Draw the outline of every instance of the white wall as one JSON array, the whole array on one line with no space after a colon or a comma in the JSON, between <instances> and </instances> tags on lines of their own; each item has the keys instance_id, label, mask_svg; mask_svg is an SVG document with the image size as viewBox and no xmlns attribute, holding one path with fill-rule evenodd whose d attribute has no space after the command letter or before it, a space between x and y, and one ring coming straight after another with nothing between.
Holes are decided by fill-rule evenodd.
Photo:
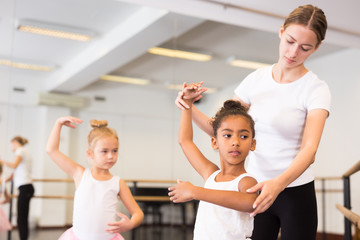
<instances>
[{"instance_id":1,"label":"white wall","mask_svg":"<svg viewBox=\"0 0 360 240\"><path fill-rule=\"evenodd\" d=\"M14 135L19 134L28 138L30 142L29 147L34 157L34 178L68 178L45 154L45 148L48 135L55 120L59 116L72 114L81 118L86 122L74 130L67 129L62 132L61 144L62 150L79 163L88 166L85 154L87 133L89 132L88 121L93 118L109 120L109 126L115 128L119 134L120 142L119 159L112 172L126 179L181 179L191 181L195 184L202 185L203 181L188 163L177 143L177 135L180 110L174 106L175 92L146 88L136 88L132 86L119 85L108 89L90 88L79 93L88 99L89 104L86 108L74 111L60 107L50 107L27 105L8 106L4 103L0 104L0 130L6 134L0 137L0 155L9 158L13 157L10 151L9 141ZM327 121L323 136L313 169L316 176L340 176L359 159L360 151L357 138L360 128L358 124L360 115L357 105L360 101L360 71L355 64L360 56L360 51L356 49L351 49L325 57L310 61L307 66L322 79L326 80L330 87L333 101L331 115ZM42 226L62 225L66 223L71 223L72 201L58 200L47 200L33 199L31 213L33 221ZM327 219L326 228L328 232L343 233L343 217L335 207L335 203L343 203L342 194L332 193L327 195L326 210ZM200 110L212 117L224 100L232 98L234 86L229 86L218 93L206 95L202 101L197 105ZM206 156L218 163L218 154L210 147L210 140L208 136L195 127L195 141ZM36 184L36 194L73 194L73 185ZM352 195L353 211L360 213L359 205L360 193L355 187L354 183L359 181L360 173L352 177ZM319 230L323 228L321 218L321 195L319 195ZM343 187L341 182L329 182L328 186L334 188ZM103 102L94 101L94 96L104 96L107 100Z\"/></svg>"},{"instance_id":2,"label":"white wall","mask_svg":"<svg viewBox=\"0 0 360 240\"><path fill-rule=\"evenodd\" d=\"M329 84L332 95L332 107L330 116L327 121L317 156L317 159L313 167L315 175L320 177L333 176L340 176L360 160L359 136L360 130L360 109L358 105L360 104L360 69L358 63L360 53L360 49L350 49L322 58L317 59L309 62L309 68ZM339 211L334 207L336 203L343 204L343 195L336 193L330 193L325 197L327 198L326 207L327 211L326 230L330 232L343 232L343 218ZM359 215L360 212L360 193L359 189L356 185L360 180L360 172L350 178L351 182L351 192L352 210ZM342 181L331 181L327 183L327 187L332 188L342 188Z\"/></svg>"}]
</instances>

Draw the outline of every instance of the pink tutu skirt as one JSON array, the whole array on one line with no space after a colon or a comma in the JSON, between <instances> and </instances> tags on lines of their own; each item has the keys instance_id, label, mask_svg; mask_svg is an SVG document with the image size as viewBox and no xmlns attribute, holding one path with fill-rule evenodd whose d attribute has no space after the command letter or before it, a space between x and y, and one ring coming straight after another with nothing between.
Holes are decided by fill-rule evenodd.
<instances>
[{"instance_id":1,"label":"pink tutu skirt","mask_svg":"<svg viewBox=\"0 0 360 240\"><path fill-rule=\"evenodd\" d=\"M69 229L62 234L58 240L79 240L75 235L73 229L74 228L71 228ZM110 240L125 240L121 235L117 233L115 237Z\"/></svg>"},{"instance_id":2,"label":"pink tutu skirt","mask_svg":"<svg viewBox=\"0 0 360 240\"><path fill-rule=\"evenodd\" d=\"M7 218L5 215L5 214L1 208L0 209L0 232L5 232L11 230L12 227Z\"/></svg>"}]
</instances>

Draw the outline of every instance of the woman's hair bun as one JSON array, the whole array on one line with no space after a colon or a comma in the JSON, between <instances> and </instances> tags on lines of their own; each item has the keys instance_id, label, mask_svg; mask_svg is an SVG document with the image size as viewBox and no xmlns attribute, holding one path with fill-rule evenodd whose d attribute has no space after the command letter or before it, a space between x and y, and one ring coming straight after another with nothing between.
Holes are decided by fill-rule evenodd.
<instances>
[{"instance_id":1,"label":"woman's hair bun","mask_svg":"<svg viewBox=\"0 0 360 240\"><path fill-rule=\"evenodd\" d=\"M107 127L108 123L107 120L99 120L93 119L91 120L90 121L90 126L93 128L98 128Z\"/></svg>"},{"instance_id":2,"label":"woman's hair bun","mask_svg":"<svg viewBox=\"0 0 360 240\"><path fill-rule=\"evenodd\" d=\"M25 145L29 142L28 141L27 139L20 136L16 136L10 141L18 141L16 142L20 143L20 145L24 146Z\"/></svg>"}]
</instances>

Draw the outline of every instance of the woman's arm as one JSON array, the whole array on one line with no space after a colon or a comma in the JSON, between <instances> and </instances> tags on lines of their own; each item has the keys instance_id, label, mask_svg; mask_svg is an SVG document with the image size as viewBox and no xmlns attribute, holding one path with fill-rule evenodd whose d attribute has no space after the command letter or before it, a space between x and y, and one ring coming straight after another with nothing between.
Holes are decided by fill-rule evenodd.
<instances>
[{"instance_id":1,"label":"woman's arm","mask_svg":"<svg viewBox=\"0 0 360 240\"><path fill-rule=\"evenodd\" d=\"M203 82L198 82L200 83L195 83L191 84L188 86L184 82L183 90L179 92L177 99L176 98L175 103L180 109L184 110L190 108L190 104L185 100L191 100L190 103L194 102L194 99L199 99L199 97L202 93L206 91L202 90L205 88L200 89L201 85L202 87ZM192 106L192 119L198 127L206 133L211 137L215 136L214 135L212 125L211 127L212 118L211 118L203 113L194 106ZM240 98L235 95L232 99L238 101L249 110L250 105L243 102ZM193 87L192 90L196 90L194 95L194 92L189 91L189 87Z\"/></svg>"},{"instance_id":2,"label":"woman's arm","mask_svg":"<svg viewBox=\"0 0 360 240\"><path fill-rule=\"evenodd\" d=\"M185 202L193 200L200 200L215 204L221 206L244 212L253 212L253 204L257 196L257 193L246 193L246 189L257 184L256 180L250 177L244 177L239 183L239 192L236 191L218 190L209 189L195 186L188 182L178 181L178 184L169 188L169 192L170 200L174 202L174 203Z\"/></svg>"},{"instance_id":3,"label":"woman's arm","mask_svg":"<svg viewBox=\"0 0 360 240\"><path fill-rule=\"evenodd\" d=\"M75 128L75 124L79 124L83 121L74 117L68 116L70 117L62 117L57 119L51 132L47 144L46 151L52 159L61 169L74 178L77 187L80 180L80 178L84 170L82 166L74 162L63 153L59 150L61 130L63 125L73 128Z\"/></svg>"},{"instance_id":4,"label":"woman's arm","mask_svg":"<svg viewBox=\"0 0 360 240\"><path fill-rule=\"evenodd\" d=\"M262 182L249 189L248 192L255 192L261 190L261 193L254 203L254 209L253 215L266 211L273 203L280 192L284 190L288 185L299 177L314 161L316 152L318 148L325 123L328 116L328 111L323 109L316 109L309 111L306 120L301 147L297 155L291 164L282 174L275 178L267 181Z\"/></svg>"},{"instance_id":5,"label":"woman's arm","mask_svg":"<svg viewBox=\"0 0 360 240\"><path fill-rule=\"evenodd\" d=\"M202 97L201 94L207 90L206 88L201 88L203 82L198 82L200 83L193 83L189 85L185 84L184 82L183 89L183 90L179 92L177 97L175 101L175 104L182 110L190 109L191 104ZM212 128L210 122L211 124L212 119L197 109L196 107L192 106L192 117L197 126L205 132L212 138L213 134Z\"/></svg>"},{"instance_id":6,"label":"woman's arm","mask_svg":"<svg viewBox=\"0 0 360 240\"><path fill-rule=\"evenodd\" d=\"M5 187L4 196L4 200L0 202L0 204L5 204L9 202L10 202L10 197L8 193L6 188Z\"/></svg>"},{"instance_id":7,"label":"woman's arm","mask_svg":"<svg viewBox=\"0 0 360 240\"><path fill-rule=\"evenodd\" d=\"M118 216L121 218L120 221L109 223L108 224L109 228L107 230L108 232L113 233L119 233L128 231L140 225L144 217L143 211L142 211L137 203L133 197L129 188L125 182L126 181L120 180L120 192L119 194L120 198L125 206L128 210L132 218L128 218L125 214L119 213L118 212Z\"/></svg>"},{"instance_id":8,"label":"woman's arm","mask_svg":"<svg viewBox=\"0 0 360 240\"><path fill-rule=\"evenodd\" d=\"M22 159L20 155L17 155L15 158L14 162L9 162L4 160L0 160L3 164L13 169L16 169L17 167L20 163Z\"/></svg>"}]
</instances>

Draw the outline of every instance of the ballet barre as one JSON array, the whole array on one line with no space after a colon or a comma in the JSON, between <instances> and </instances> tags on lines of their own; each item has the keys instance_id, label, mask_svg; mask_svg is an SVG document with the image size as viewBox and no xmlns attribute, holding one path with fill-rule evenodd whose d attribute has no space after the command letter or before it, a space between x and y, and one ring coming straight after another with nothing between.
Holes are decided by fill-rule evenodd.
<instances>
[{"instance_id":1,"label":"ballet barre","mask_svg":"<svg viewBox=\"0 0 360 240\"><path fill-rule=\"evenodd\" d=\"M326 197L327 193L342 193L343 191L343 189L327 189L326 186L326 182L331 181L337 181L342 180L342 177L337 177L331 176L329 177L315 177L315 181L321 182L321 189L316 189L315 191L322 194L321 198L322 200L322 240L326 240Z\"/></svg>"},{"instance_id":2,"label":"ballet barre","mask_svg":"<svg viewBox=\"0 0 360 240\"><path fill-rule=\"evenodd\" d=\"M358 215L351 211L351 207L350 186L350 177L357 172L360 171L360 161L359 161L353 165L349 170L344 173L342 177L343 181L344 191L344 205L342 206L338 204L336 206L341 212L344 216L344 221L345 229L344 240L351 240L352 238L352 230L351 226L352 222L359 230L359 221L360 217Z\"/></svg>"},{"instance_id":3,"label":"ballet barre","mask_svg":"<svg viewBox=\"0 0 360 240\"><path fill-rule=\"evenodd\" d=\"M336 204L337 209L348 219L358 228L360 229L360 216L356 214L350 210L339 204Z\"/></svg>"},{"instance_id":4,"label":"ballet barre","mask_svg":"<svg viewBox=\"0 0 360 240\"><path fill-rule=\"evenodd\" d=\"M177 182L176 180L172 180L150 179L124 179L125 182L134 184L133 185L132 189L134 193L138 187L138 183L151 183L162 184L167 183L176 184ZM159 196L143 195L145 196L139 195L134 195L134 199L137 201L146 202L169 202L170 200L169 196ZM75 197L72 195L35 195L32 197L36 198L47 199L69 199L71 200ZM32 179L32 182L43 182L50 183L48 182L61 183L72 183L74 180L69 178L65 179L57 179L50 178L46 179ZM17 195L11 194L8 196L11 198L17 198Z\"/></svg>"}]
</instances>

